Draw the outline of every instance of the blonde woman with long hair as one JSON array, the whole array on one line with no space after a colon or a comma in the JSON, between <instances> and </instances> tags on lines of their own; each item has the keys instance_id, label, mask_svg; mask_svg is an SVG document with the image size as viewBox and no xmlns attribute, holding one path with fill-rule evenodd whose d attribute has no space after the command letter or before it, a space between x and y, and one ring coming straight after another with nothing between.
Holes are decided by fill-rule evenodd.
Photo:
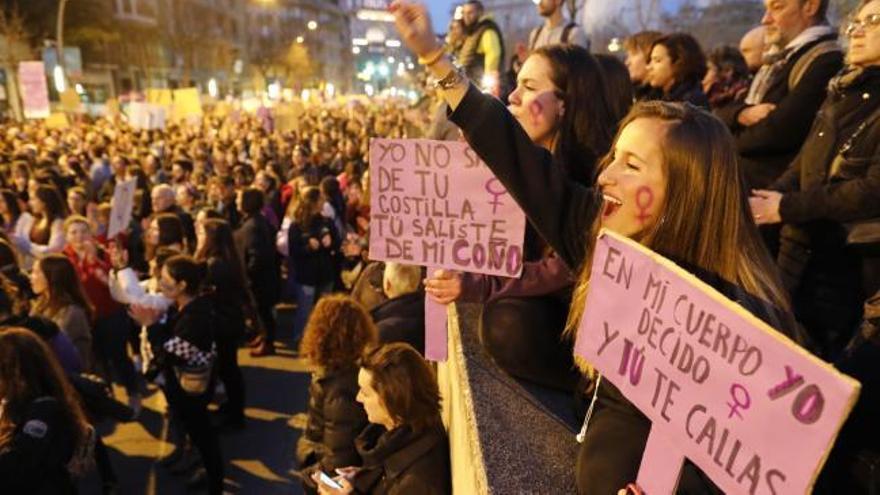
<instances>
[{"instance_id":1,"label":"blonde woman with long hair","mask_svg":"<svg viewBox=\"0 0 880 495\"><path fill-rule=\"evenodd\" d=\"M742 187L734 142L727 128L712 115L688 105L655 102L637 104L621 124L609 155L602 161L596 187L583 187L570 180L553 162L549 152L535 145L509 111L498 100L482 94L441 53L425 6L397 0L391 6L401 38L441 82L442 93L452 111L450 119L461 128L467 141L498 177L548 243L569 266L580 271L568 318L568 335L574 338L582 317L589 286L590 264L599 228L605 228L635 240L680 264L784 333L797 339L799 335L777 272L750 216L746 194ZM596 391L595 380L591 387L598 400L580 450L577 466L578 493L609 494L635 480L651 422L615 388L603 380ZM681 483L700 492L718 490L691 465L685 469ZM589 377L596 375L587 362L580 365Z\"/></svg>"}]
</instances>

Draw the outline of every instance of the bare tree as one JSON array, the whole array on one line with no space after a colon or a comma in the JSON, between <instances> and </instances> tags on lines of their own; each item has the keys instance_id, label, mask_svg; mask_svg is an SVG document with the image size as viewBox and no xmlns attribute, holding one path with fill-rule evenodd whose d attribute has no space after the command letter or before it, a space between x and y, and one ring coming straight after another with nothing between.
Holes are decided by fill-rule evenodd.
<instances>
[{"instance_id":1,"label":"bare tree","mask_svg":"<svg viewBox=\"0 0 880 495\"><path fill-rule=\"evenodd\" d=\"M24 19L17 8L13 9L0 11L0 35L3 41L3 63L8 70L7 77L9 92L8 98L14 117L18 120L22 120L23 116L20 95L18 88L18 63L31 57L31 52L29 42L29 36Z\"/></svg>"}]
</instances>

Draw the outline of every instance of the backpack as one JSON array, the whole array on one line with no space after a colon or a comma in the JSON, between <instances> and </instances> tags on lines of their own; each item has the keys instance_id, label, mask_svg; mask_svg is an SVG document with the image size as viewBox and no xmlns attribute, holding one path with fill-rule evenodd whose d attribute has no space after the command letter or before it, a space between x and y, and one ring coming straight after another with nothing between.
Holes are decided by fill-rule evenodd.
<instances>
[{"instance_id":1,"label":"backpack","mask_svg":"<svg viewBox=\"0 0 880 495\"><path fill-rule=\"evenodd\" d=\"M813 46L796 61L789 75L788 82L788 88L791 92L800 81L813 62L823 55L834 52L842 52L841 47L837 40L833 39L820 42Z\"/></svg>"},{"instance_id":2,"label":"backpack","mask_svg":"<svg viewBox=\"0 0 880 495\"><path fill-rule=\"evenodd\" d=\"M576 23L572 21L567 24L563 30L561 37L559 41L560 44L567 44L572 30L577 27ZM529 51L533 51L535 48L535 44L543 30L544 26L543 23L536 28L536 29L532 31L529 41Z\"/></svg>"}]
</instances>

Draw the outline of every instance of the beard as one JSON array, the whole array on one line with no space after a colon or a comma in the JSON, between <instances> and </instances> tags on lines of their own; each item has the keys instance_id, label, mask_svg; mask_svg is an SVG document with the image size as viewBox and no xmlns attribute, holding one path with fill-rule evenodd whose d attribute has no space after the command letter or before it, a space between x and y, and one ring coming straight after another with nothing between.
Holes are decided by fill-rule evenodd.
<instances>
[{"instance_id":1,"label":"beard","mask_svg":"<svg viewBox=\"0 0 880 495\"><path fill-rule=\"evenodd\" d=\"M462 23L463 25L463 30L465 35L469 36L475 33L477 29L478 24L478 20L475 20L472 24Z\"/></svg>"}]
</instances>

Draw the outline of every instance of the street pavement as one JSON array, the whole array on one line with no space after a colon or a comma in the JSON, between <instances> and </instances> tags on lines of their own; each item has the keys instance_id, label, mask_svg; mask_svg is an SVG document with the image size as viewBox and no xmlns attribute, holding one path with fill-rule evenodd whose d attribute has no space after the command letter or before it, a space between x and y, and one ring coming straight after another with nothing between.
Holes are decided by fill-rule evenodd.
<instances>
[{"instance_id":1,"label":"street pavement","mask_svg":"<svg viewBox=\"0 0 880 495\"><path fill-rule=\"evenodd\" d=\"M277 356L251 359L247 349L239 349L239 357L246 384L246 429L220 436L226 468L226 490L231 493L269 495L289 495L302 493L299 482L288 473L294 465L295 442L305 425L309 378L308 365L281 342ZM144 400L142 413L136 422L99 425L98 429L110 451L111 459L120 481L119 494L174 495L187 493L184 487L185 478L171 474L156 461L172 452L173 446L168 441L168 420L163 414L165 404L163 395L151 387L151 395ZM80 483L80 494L100 494L100 483L96 475L91 475ZM115 388L116 397L126 400L124 389Z\"/></svg>"}]
</instances>

